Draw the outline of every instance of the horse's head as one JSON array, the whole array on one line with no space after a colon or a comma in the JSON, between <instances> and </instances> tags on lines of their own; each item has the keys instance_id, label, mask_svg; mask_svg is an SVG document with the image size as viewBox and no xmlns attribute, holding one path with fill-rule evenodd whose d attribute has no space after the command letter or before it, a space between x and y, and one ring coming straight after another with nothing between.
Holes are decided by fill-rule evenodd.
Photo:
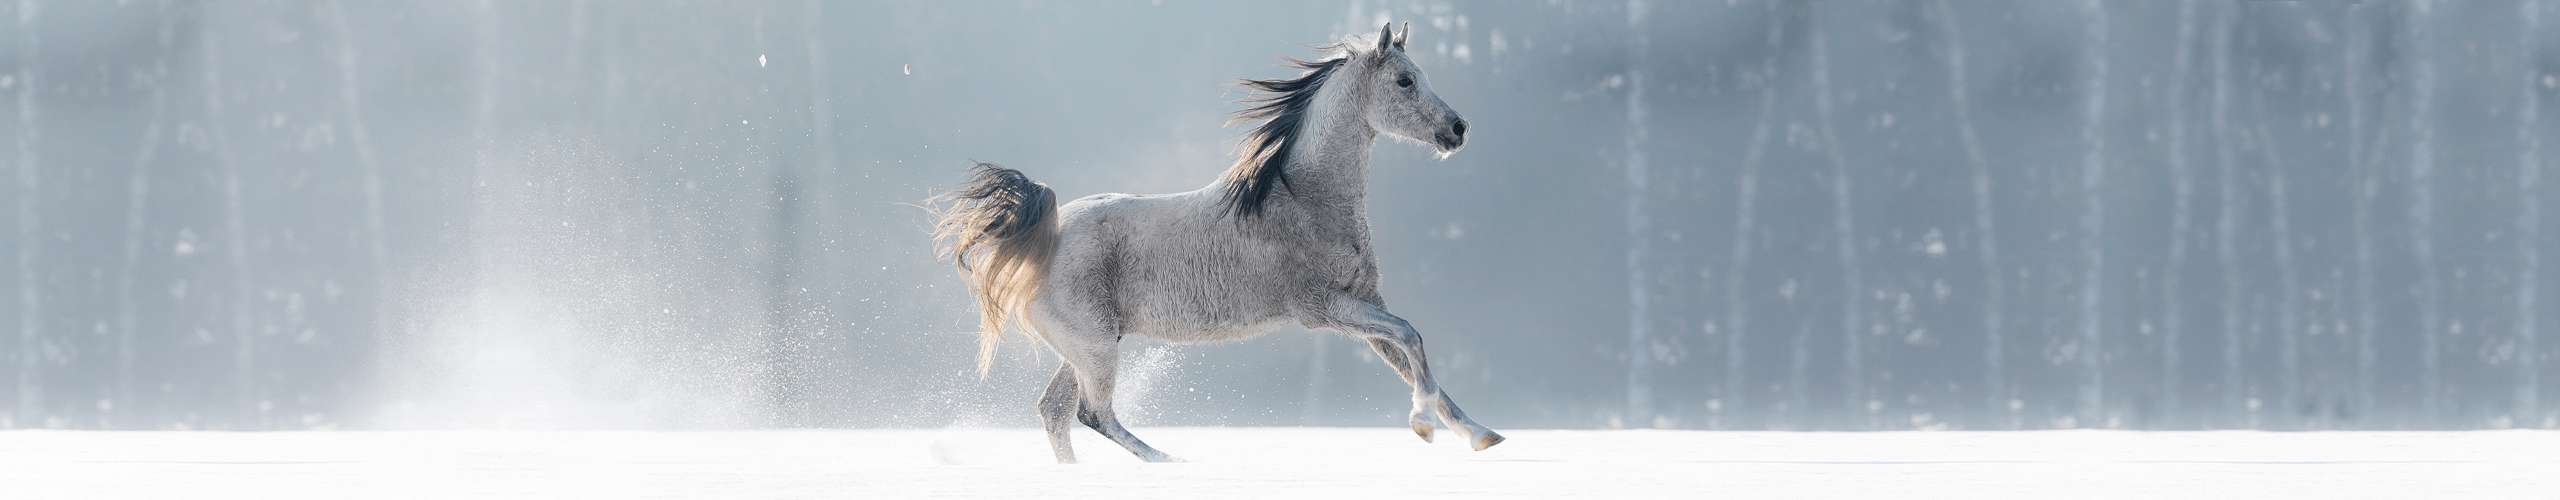
<instances>
[{"instance_id":1,"label":"horse's head","mask_svg":"<svg viewBox=\"0 0 2560 500\"><path fill-rule=\"evenodd\" d=\"M1423 73L1406 55L1405 47L1410 28L1408 23L1404 34L1396 34L1392 23L1382 29L1375 48L1357 57L1363 71L1359 71L1361 89L1371 97L1365 117L1373 128L1402 139L1430 144L1444 157L1463 148L1468 123L1431 90Z\"/></svg>"}]
</instances>

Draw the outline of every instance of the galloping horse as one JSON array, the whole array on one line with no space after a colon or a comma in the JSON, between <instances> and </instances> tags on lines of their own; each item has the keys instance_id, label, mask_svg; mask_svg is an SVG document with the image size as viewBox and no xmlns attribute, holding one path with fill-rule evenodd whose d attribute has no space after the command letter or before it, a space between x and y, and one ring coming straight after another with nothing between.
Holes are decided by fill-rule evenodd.
<instances>
[{"instance_id":1,"label":"galloping horse","mask_svg":"<svg viewBox=\"0 0 2560 500\"><path fill-rule=\"evenodd\" d=\"M936 249L965 273L981 312L980 375L985 375L1004 327L1024 329L1064 360L1037 405L1055 457L1064 464L1075 461L1069 437L1071 417L1151 463L1174 460L1131 434L1114 417L1112 398L1120 341L1130 334L1182 343L1246 339L1291 324L1362 337L1412 388L1411 429L1428 443L1435 422L1466 434L1476 451L1501 443L1504 437L1467 417L1433 379L1419 331L1384 307L1367 216L1365 187L1371 147L1380 134L1430 145L1444 158L1463 147L1468 123L1433 93L1390 23L1373 42L1356 39L1324 47L1324 57L1290 62L1304 72L1296 78L1242 81L1253 91L1236 121L1261 120L1244 138L1239 159L1217 181L1194 191L1153 195L1100 194L1057 205L1054 193L1015 170L980 162L968 184L937 199Z\"/></svg>"}]
</instances>

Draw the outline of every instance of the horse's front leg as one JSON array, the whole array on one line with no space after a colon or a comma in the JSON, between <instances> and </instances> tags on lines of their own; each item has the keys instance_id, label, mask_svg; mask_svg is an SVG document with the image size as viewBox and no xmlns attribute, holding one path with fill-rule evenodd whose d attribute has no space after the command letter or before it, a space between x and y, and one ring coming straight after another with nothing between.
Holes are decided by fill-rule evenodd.
<instances>
[{"instance_id":1,"label":"horse's front leg","mask_svg":"<svg viewBox=\"0 0 2560 500\"><path fill-rule=\"evenodd\" d=\"M1482 450L1504 441L1504 437L1470 419L1437 384L1429 367L1421 335L1407 321L1388 312L1382 306L1344 294L1331 300L1332 323L1340 331L1370 340L1376 348L1382 343L1395 349L1378 348L1380 355L1408 381L1412 388L1416 418L1426 408L1436 414L1444 426L1467 433L1473 449ZM1429 440L1427 424L1416 421L1416 432Z\"/></svg>"},{"instance_id":2,"label":"horse's front leg","mask_svg":"<svg viewBox=\"0 0 2560 500\"><path fill-rule=\"evenodd\" d=\"M1403 380L1410 386L1418 386L1410 364L1401 346L1387 339L1374 337L1365 339L1376 354ZM1409 413L1409 426L1425 442L1433 442L1434 418L1422 400L1416 399Z\"/></svg>"}]
</instances>

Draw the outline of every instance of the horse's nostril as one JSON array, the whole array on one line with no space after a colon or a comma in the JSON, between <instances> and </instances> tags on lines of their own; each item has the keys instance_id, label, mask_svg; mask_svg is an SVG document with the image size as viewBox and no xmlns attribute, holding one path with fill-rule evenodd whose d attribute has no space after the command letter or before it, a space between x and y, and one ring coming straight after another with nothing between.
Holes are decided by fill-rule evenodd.
<instances>
[{"instance_id":1,"label":"horse's nostril","mask_svg":"<svg viewBox=\"0 0 2560 500\"><path fill-rule=\"evenodd\" d=\"M1467 122L1462 119L1456 119L1452 125L1452 130L1454 134L1463 137L1467 130Z\"/></svg>"}]
</instances>

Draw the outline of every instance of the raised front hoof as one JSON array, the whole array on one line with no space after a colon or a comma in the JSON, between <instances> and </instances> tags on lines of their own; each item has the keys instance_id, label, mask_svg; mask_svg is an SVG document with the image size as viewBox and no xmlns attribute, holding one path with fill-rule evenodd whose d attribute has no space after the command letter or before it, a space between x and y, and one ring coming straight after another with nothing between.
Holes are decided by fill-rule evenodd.
<instances>
[{"instance_id":1,"label":"raised front hoof","mask_svg":"<svg viewBox=\"0 0 2560 500\"><path fill-rule=\"evenodd\" d=\"M1416 421L1411 424L1412 431L1423 441L1427 443L1434 442L1434 426L1424 422Z\"/></svg>"},{"instance_id":2,"label":"raised front hoof","mask_svg":"<svg viewBox=\"0 0 2560 500\"><path fill-rule=\"evenodd\" d=\"M1489 430L1476 437L1472 445L1474 451L1482 451L1501 443L1507 439L1497 433Z\"/></svg>"}]
</instances>

